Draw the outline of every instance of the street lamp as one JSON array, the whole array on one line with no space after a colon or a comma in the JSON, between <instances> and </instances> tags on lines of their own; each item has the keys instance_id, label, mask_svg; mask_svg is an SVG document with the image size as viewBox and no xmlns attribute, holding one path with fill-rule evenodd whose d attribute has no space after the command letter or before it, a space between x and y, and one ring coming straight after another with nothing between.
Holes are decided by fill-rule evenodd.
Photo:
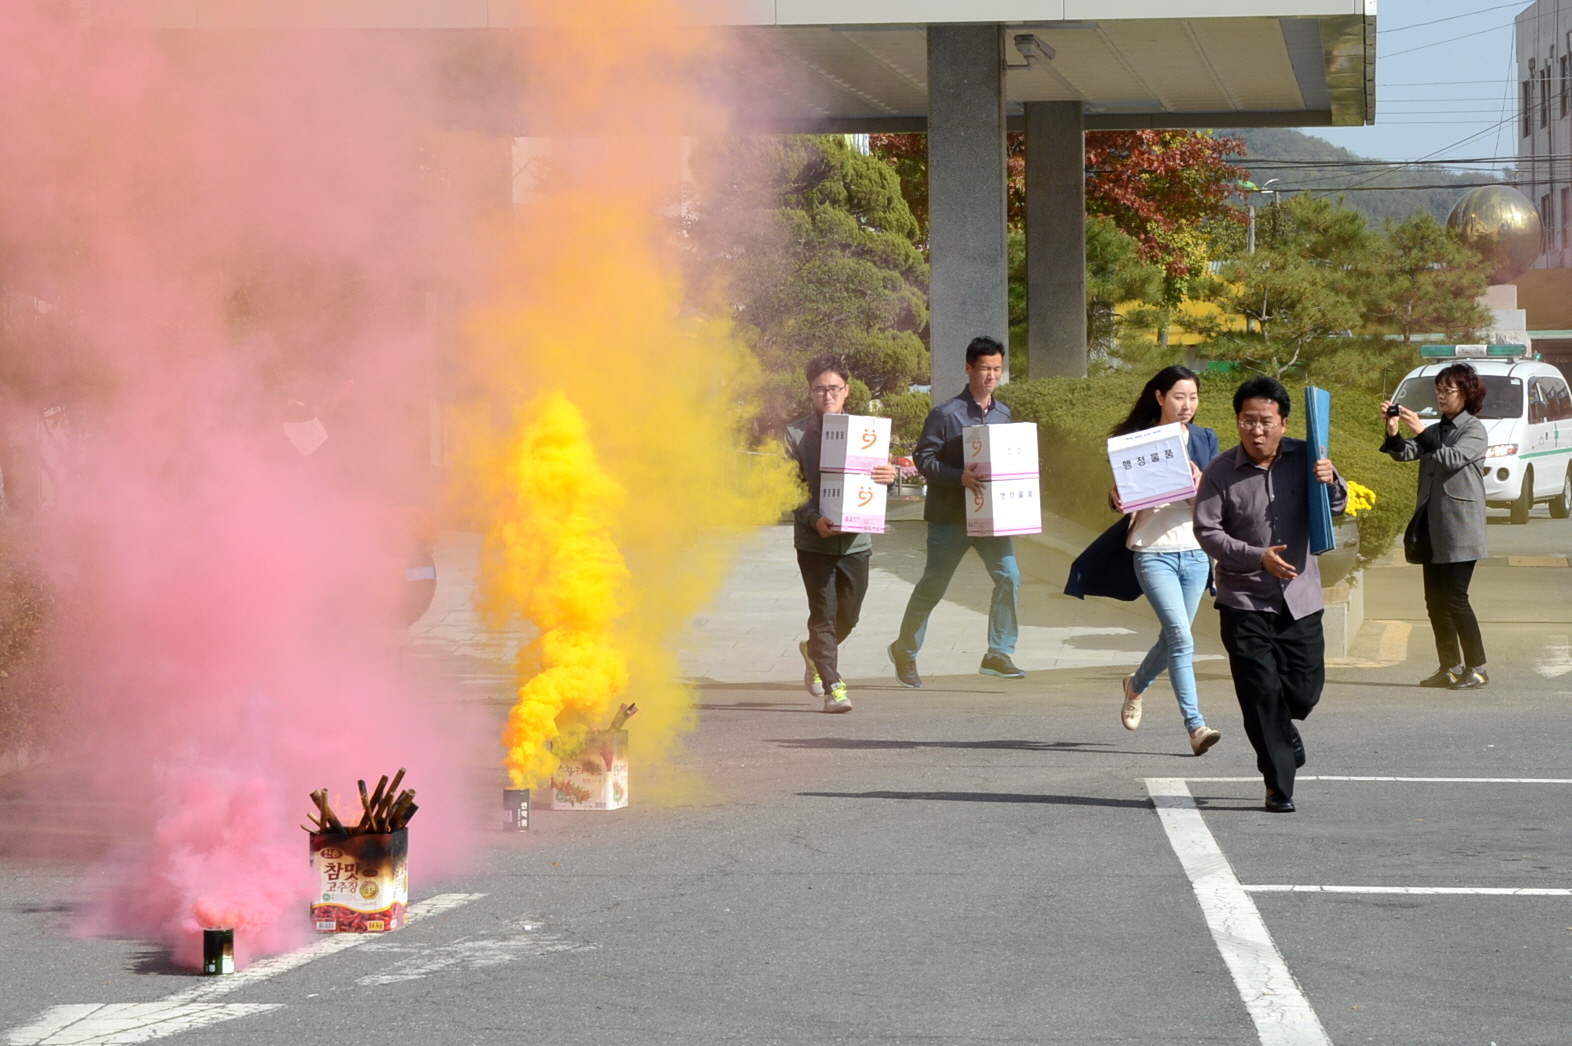
<instances>
[{"instance_id":1,"label":"street lamp","mask_svg":"<svg viewBox=\"0 0 1572 1046\"><path fill-rule=\"evenodd\" d=\"M1247 253L1254 254L1256 250L1256 207L1252 202L1248 209L1249 219L1248 242ZM1270 193L1273 198L1274 215L1277 201L1277 191L1267 188L1281 179L1273 178L1262 184L1256 191L1263 194Z\"/></svg>"}]
</instances>

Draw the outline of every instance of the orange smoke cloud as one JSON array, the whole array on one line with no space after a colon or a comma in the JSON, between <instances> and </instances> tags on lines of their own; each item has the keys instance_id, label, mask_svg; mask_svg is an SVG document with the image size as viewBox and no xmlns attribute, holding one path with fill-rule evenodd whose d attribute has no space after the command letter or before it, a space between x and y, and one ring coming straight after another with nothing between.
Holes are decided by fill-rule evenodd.
<instances>
[{"instance_id":1,"label":"orange smoke cloud","mask_svg":"<svg viewBox=\"0 0 1572 1046\"><path fill-rule=\"evenodd\" d=\"M582 414L558 392L547 394L531 413L532 419L505 456L506 482L515 494L511 505L491 523L486 545L487 576L486 609L493 620L505 621L516 614L541 629L538 645L542 670L523 685L504 734L505 764L516 788L549 779L557 761L544 744L559 735L558 721L566 717L581 726L600 713L628 685L627 663L611 633L624 608L628 572L611 530L625 500L623 488L599 468Z\"/></svg>"},{"instance_id":2,"label":"orange smoke cloud","mask_svg":"<svg viewBox=\"0 0 1572 1046\"><path fill-rule=\"evenodd\" d=\"M668 0L609 0L578 24L570 11L528 56L529 125L599 137L533 139L526 196L501 228L489 295L472 310L466 332L470 370L487 395L472 414L466 481L490 525L482 583L495 622L513 615L541 628L540 673L525 680L507 732L507 764L517 783L544 783L551 765L541 746L558 732L605 724L623 693L642 709L633 726L639 777L644 783L692 720L692 695L680 677L676 648L687 621L710 601L728 571L742 527L773 521L793 497L793 479L778 457L743 453L756 363L725 322L695 317L681 278L683 166L692 135L725 132L729 114L703 98L695 73L726 46L718 32L683 24L681 6ZM552 465L525 465L528 446L552 450ZM638 24L637 32L606 32L606 25ZM529 678L535 663L526 656L521 671Z\"/></svg>"}]
</instances>

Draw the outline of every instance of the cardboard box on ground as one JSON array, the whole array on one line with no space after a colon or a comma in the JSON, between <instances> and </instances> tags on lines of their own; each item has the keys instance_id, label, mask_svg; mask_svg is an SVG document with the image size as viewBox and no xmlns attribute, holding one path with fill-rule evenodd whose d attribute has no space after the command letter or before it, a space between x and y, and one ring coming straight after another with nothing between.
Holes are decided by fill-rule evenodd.
<instances>
[{"instance_id":1,"label":"cardboard box on ground","mask_svg":"<svg viewBox=\"0 0 1572 1046\"><path fill-rule=\"evenodd\" d=\"M408 829L382 834L365 833L357 834L313 833L310 837L310 858L318 879L318 900L312 904L312 919L317 932L384 932L400 928L406 921L408 898Z\"/></svg>"},{"instance_id":2,"label":"cardboard box on ground","mask_svg":"<svg viewBox=\"0 0 1572 1046\"><path fill-rule=\"evenodd\" d=\"M547 808L554 810L608 810L624 808L628 805L628 789L627 730L618 730L592 733L572 747L553 745L560 762L547 791Z\"/></svg>"}]
</instances>

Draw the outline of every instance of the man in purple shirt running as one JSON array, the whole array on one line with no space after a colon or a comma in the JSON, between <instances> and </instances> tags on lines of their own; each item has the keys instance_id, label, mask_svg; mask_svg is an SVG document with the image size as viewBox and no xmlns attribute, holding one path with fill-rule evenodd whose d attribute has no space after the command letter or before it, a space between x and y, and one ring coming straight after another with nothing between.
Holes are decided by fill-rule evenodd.
<instances>
[{"instance_id":1,"label":"man in purple shirt running","mask_svg":"<svg viewBox=\"0 0 1572 1046\"><path fill-rule=\"evenodd\" d=\"M1263 376L1247 380L1233 396L1241 443L1212 461L1202 475L1194 511L1194 534L1213 561L1222 636L1246 730L1266 785L1265 810L1292 813L1294 776L1306 757L1295 719L1304 720L1320 699L1325 677L1322 592L1317 561L1310 553L1309 448L1304 441L1284 436L1291 398L1279 381ZM1314 463L1315 479L1329 487L1332 512L1341 514L1347 502L1347 485L1328 459Z\"/></svg>"}]
</instances>

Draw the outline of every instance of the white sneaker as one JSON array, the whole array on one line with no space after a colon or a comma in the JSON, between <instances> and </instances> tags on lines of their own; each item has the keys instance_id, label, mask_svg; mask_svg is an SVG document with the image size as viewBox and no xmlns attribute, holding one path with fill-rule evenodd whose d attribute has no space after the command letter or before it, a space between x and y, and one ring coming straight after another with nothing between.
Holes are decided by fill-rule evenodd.
<instances>
[{"instance_id":1,"label":"white sneaker","mask_svg":"<svg viewBox=\"0 0 1572 1046\"><path fill-rule=\"evenodd\" d=\"M1141 696L1133 691L1134 674L1125 677L1122 683L1122 688L1124 699L1121 711L1121 721L1126 730L1136 730L1140 724L1143 712Z\"/></svg>"},{"instance_id":2,"label":"white sneaker","mask_svg":"<svg viewBox=\"0 0 1572 1046\"><path fill-rule=\"evenodd\" d=\"M832 714L849 712L853 707L848 695L848 689L843 681L832 685L825 697L823 711Z\"/></svg>"},{"instance_id":3,"label":"white sneaker","mask_svg":"<svg viewBox=\"0 0 1572 1046\"><path fill-rule=\"evenodd\" d=\"M1190 733L1190 741L1194 755L1199 756L1203 755L1220 740L1221 736L1220 732L1205 726L1200 726Z\"/></svg>"},{"instance_id":4,"label":"white sneaker","mask_svg":"<svg viewBox=\"0 0 1572 1046\"><path fill-rule=\"evenodd\" d=\"M823 697L825 692L820 675L809 655L807 640L799 642L799 651L805 664L804 686L810 696Z\"/></svg>"}]
</instances>

